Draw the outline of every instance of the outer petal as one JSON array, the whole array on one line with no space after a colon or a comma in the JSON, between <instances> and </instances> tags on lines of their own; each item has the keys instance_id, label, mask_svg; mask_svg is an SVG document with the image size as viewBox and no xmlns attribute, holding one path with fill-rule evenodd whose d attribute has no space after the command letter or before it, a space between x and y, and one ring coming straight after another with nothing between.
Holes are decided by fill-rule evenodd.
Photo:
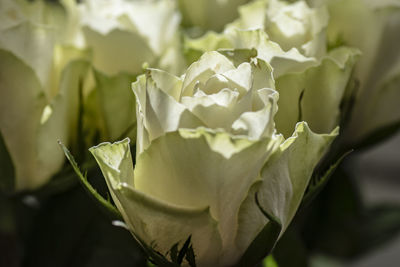
<instances>
[{"instance_id":1,"label":"outer petal","mask_svg":"<svg viewBox=\"0 0 400 267\"><path fill-rule=\"evenodd\" d=\"M217 34L213 33L207 34L202 37L195 39L186 38L185 45L189 50L187 56L189 61L196 59L197 54L207 51L211 51L221 49L248 49L255 48L257 51L257 57L270 64L271 64L274 69L274 77L278 77L289 72L300 72L307 68L318 64L317 60L312 57L306 57L300 53L297 48L293 48L288 51L284 51L277 43L271 41L266 33L262 29L240 30L234 27L230 27L222 34Z\"/></svg>"},{"instance_id":2,"label":"outer petal","mask_svg":"<svg viewBox=\"0 0 400 267\"><path fill-rule=\"evenodd\" d=\"M93 65L99 70L110 75L120 72L126 72L134 74L139 74L142 70L142 65L146 62L150 64L154 63L156 57L149 45L146 38L137 33L121 29L116 29L104 34L93 29L87 26L84 26L83 31L87 45L93 49Z\"/></svg>"},{"instance_id":3,"label":"outer petal","mask_svg":"<svg viewBox=\"0 0 400 267\"><path fill-rule=\"evenodd\" d=\"M58 138L67 143L71 138L71 134L76 131L77 109L77 100L79 79L87 69L87 63L75 63L67 67L61 78L60 94L49 103L33 70L12 54L0 49L0 112L0 128L16 168L17 190L36 188L46 182L62 165L64 158L57 144ZM24 75L23 79L18 78L22 72Z\"/></svg>"},{"instance_id":4,"label":"outer petal","mask_svg":"<svg viewBox=\"0 0 400 267\"><path fill-rule=\"evenodd\" d=\"M228 0L224 1L206 0L201 1L193 0L179 0L179 7L183 15L183 25L191 27L198 27L205 30L221 31L226 23L233 21L238 15L237 9L240 5L244 4L249 0Z\"/></svg>"},{"instance_id":5,"label":"outer petal","mask_svg":"<svg viewBox=\"0 0 400 267\"><path fill-rule=\"evenodd\" d=\"M266 10L268 6L268 1L262 0L254 1L247 4L240 6L238 10L239 14L239 18L234 21L226 26L226 28L235 28L244 30L255 29L264 29L266 22Z\"/></svg>"},{"instance_id":6,"label":"outer petal","mask_svg":"<svg viewBox=\"0 0 400 267\"><path fill-rule=\"evenodd\" d=\"M119 138L128 136L135 139L136 133L135 99L130 88L131 83L135 78L131 75L122 73L111 77L98 71L94 71L96 80L96 86L99 91L100 108L102 111L103 119L105 123L106 136L104 136L105 139L116 140Z\"/></svg>"},{"instance_id":7,"label":"outer petal","mask_svg":"<svg viewBox=\"0 0 400 267\"><path fill-rule=\"evenodd\" d=\"M362 55L355 69L355 76L360 82L358 98L354 105L349 127L346 131L346 141L351 145L359 143L379 128L388 126L400 120L398 105L395 100L399 94L398 88L399 84L398 80L400 56L398 45L400 41L400 6L398 1L348 0L328 1L330 20L328 30L328 36L331 44L343 43L361 49Z\"/></svg>"},{"instance_id":8,"label":"outer petal","mask_svg":"<svg viewBox=\"0 0 400 267\"><path fill-rule=\"evenodd\" d=\"M57 87L60 91L43 110L40 122L36 121L38 125L36 145L35 151L37 154L37 171L43 179L48 178L59 170L64 162L65 158L57 143L58 139L65 144L69 144L76 145L78 136L78 130L79 90L82 84L82 81L88 72L89 66L89 62L76 60L69 63L63 70Z\"/></svg>"},{"instance_id":9,"label":"outer petal","mask_svg":"<svg viewBox=\"0 0 400 267\"><path fill-rule=\"evenodd\" d=\"M246 199L241 205L238 222L239 225L236 238L236 244L239 254L243 253L268 221L261 212L255 201L256 195L263 209L281 220L283 227L282 233L286 229L294 215L300 203L314 168L338 132L337 129L329 134L320 135L313 133L304 122L297 124L295 133L291 137L281 144L279 149L272 155L261 171L261 178L252 187Z\"/></svg>"},{"instance_id":10,"label":"outer petal","mask_svg":"<svg viewBox=\"0 0 400 267\"><path fill-rule=\"evenodd\" d=\"M296 48L306 56L315 57L323 55L326 50L326 41L325 30L327 26L329 16L325 6L321 7L311 8L303 1L296 1L290 4L284 1L274 0L258 0L242 6L239 9L240 17L232 23L227 26L227 29L233 29L235 28L243 30L261 29L267 33L273 42L277 42L286 52L292 48Z\"/></svg>"},{"instance_id":11,"label":"outer petal","mask_svg":"<svg viewBox=\"0 0 400 267\"><path fill-rule=\"evenodd\" d=\"M100 166L108 184L114 200L122 214L131 231L149 246L167 257L170 250L177 242L180 248L189 236L191 236L191 241L196 257L196 262L198 266L209 266L218 262L222 244L219 233L217 228L218 224L210 215L208 207L198 207L194 208L175 205L150 196L138 190L131 186L133 181L133 168L131 156L129 148L129 140L125 140L114 144L104 143L90 149Z\"/></svg>"},{"instance_id":12,"label":"outer petal","mask_svg":"<svg viewBox=\"0 0 400 267\"><path fill-rule=\"evenodd\" d=\"M4 139L16 169L16 186L17 190L32 188L44 183L49 177L40 177L37 172L36 157L36 144L37 130L42 112L46 104L46 98L41 86L40 82L32 69L11 53L0 49L0 128ZM21 73L24 73L24 78L20 79Z\"/></svg>"},{"instance_id":13,"label":"outer petal","mask_svg":"<svg viewBox=\"0 0 400 267\"><path fill-rule=\"evenodd\" d=\"M10 51L24 61L29 66L32 68L40 81L42 87L47 85L50 74L53 57L53 51L56 33L52 28L26 21L2 30L0 36L0 48ZM50 92L45 92L46 94L50 94Z\"/></svg>"},{"instance_id":14,"label":"outer petal","mask_svg":"<svg viewBox=\"0 0 400 267\"><path fill-rule=\"evenodd\" d=\"M362 104L362 108L359 106L355 109L351 120L349 126L346 138L350 144L357 144L363 141L376 131L400 122L400 108L399 104L400 94L400 60L396 69L395 66L392 71L388 73L383 78L370 95L360 98L360 102L362 99L366 102Z\"/></svg>"},{"instance_id":15,"label":"outer petal","mask_svg":"<svg viewBox=\"0 0 400 267\"><path fill-rule=\"evenodd\" d=\"M343 47L335 50L322 59L321 63L317 66L306 69L304 72L285 75L277 79L276 86L280 96L278 104L279 108L275 119L278 132L283 134L287 137L291 135L293 128L298 121L303 120L308 122L311 128L318 133L326 133L331 131L338 123L341 101L353 67L359 52L356 50ZM299 99L303 91L303 98Z\"/></svg>"},{"instance_id":16,"label":"outer petal","mask_svg":"<svg viewBox=\"0 0 400 267\"><path fill-rule=\"evenodd\" d=\"M247 30L245 31L233 30L226 33L229 35L235 49L250 48L255 48L258 53L257 57L265 61L270 63L274 70L274 77L277 78L284 74L291 72L300 72L311 66L317 65L317 61L315 58L303 56L295 47L286 52L276 43L271 41L266 33L262 30Z\"/></svg>"},{"instance_id":17,"label":"outer petal","mask_svg":"<svg viewBox=\"0 0 400 267\"><path fill-rule=\"evenodd\" d=\"M328 22L329 15L325 6L317 8L311 8L303 1L298 1L291 4L285 3L284 1L272 0L269 7L266 12L268 17L265 27L265 30L272 40L276 42L286 51L294 47L300 50L304 55L318 57L326 53L326 39L325 32Z\"/></svg>"},{"instance_id":18,"label":"outer petal","mask_svg":"<svg viewBox=\"0 0 400 267\"><path fill-rule=\"evenodd\" d=\"M384 21L384 16L379 17L377 12L368 6L365 0L332 0L328 2L330 17L328 29L328 39L331 44L343 43L349 46L358 48L362 51L363 55L360 59L356 72L356 76L362 81L368 78L369 72L374 63L376 54L379 50L379 47L383 31Z\"/></svg>"},{"instance_id":19,"label":"outer petal","mask_svg":"<svg viewBox=\"0 0 400 267\"><path fill-rule=\"evenodd\" d=\"M186 48L187 48L199 51L214 51L223 48L232 48L232 45L229 39L223 34L216 33L212 31L209 31L202 36L201 37L192 39L192 38L186 36L185 41L184 39L185 43Z\"/></svg>"},{"instance_id":20,"label":"outer petal","mask_svg":"<svg viewBox=\"0 0 400 267\"><path fill-rule=\"evenodd\" d=\"M192 207L199 207L210 206L211 214L219 223L218 228L221 234L223 242L224 254L229 252L232 245L237 220L236 218L239 207L251 185L257 178L261 167L275 145L275 140L266 139L254 141L242 138L235 138L223 132L214 132L200 128L196 130L181 130L177 132L169 133L153 141L149 148L139 155L136 165L135 174L135 188L142 192L176 205L186 205ZM233 263L231 256L222 256L225 264Z\"/></svg>"},{"instance_id":21,"label":"outer petal","mask_svg":"<svg viewBox=\"0 0 400 267\"><path fill-rule=\"evenodd\" d=\"M62 73L69 62L76 60L85 60L90 61L91 55L89 51L84 49L80 49L73 46L67 45L55 45L53 52L53 59L51 71L48 75L48 82L45 87L50 97L51 98L57 95L61 90L59 87L60 80L62 79ZM83 75L80 79L84 79ZM86 92L84 89L84 95Z\"/></svg>"},{"instance_id":22,"label":"outer petal","mask_svg":"<svg viewBox=\"0 0 400 267\"><path fill-rule=\"evenodd\" d=\"M400 53L398 46L400 39L400 4L393 3L382 1L382 3L374 2L383 5L378 9L370 8L367 19L374 23L374 27L369 30L364 32L364 38L368 40L372 44L355 43L363 53L359 63L356 67L356 73L361 83L359 98L353 109L353 115L349 125L349 132L348 141L352 143L357 143L381 127L385 127L400 121L399 106L395 101L400 94L400 82L398 77L400 74ZM359 21L355 21L354 24L363 24L362 16ZM351 39L347 42L355 42L356 40ZM378 44L374 43L375 40L379 40Z\"/></svg>"},{"instance_id":23,"label":"outer petal","mask_svg":"<svg viewBox=\"0 0 400 267\"><path fill-rule=\"evenodd\" d=\"M179 27L180 17L176 9L176 1L172 0L162 0L158 1L129 2L134 4L128 12L130 19L140 33L148 38L149 45L155 53L159 55L162 54L164 49L170 44L177 32Z\"/></svg>"}]
</instances>

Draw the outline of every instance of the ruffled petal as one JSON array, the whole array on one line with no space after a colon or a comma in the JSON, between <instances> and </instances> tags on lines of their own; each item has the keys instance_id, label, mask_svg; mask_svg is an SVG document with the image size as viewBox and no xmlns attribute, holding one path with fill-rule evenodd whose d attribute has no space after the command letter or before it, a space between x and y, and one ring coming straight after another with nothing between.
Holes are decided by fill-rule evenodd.
<instances>
[{"instance_id":1,"label":"ruffled petal","mask_svg":"<svg viewBox=\"0 0 400 267\"><path fill-rule=\"evenodd\" d=\"M261 171L261 176L259 180L254 183L247 197L241 205L238 220L238 229L235 241L237 253L241 255L264 227L269 220L262 213L256 202L256 197L258 198L260 205L265 211L279 219L283 226L282 233L286 229L294 215L300 203L312 174L314 168L338 133L337 129L330 133L321 135L313 133L309 128L305 122L298 124L293 135L280 145L280 147L270 158Z\"/></svg>"},{"instance_id":2,"label":"ruffled petal","mask_svg":"<svg viewBox=\"0 0 400 267\"><path fill-rule=\"evenodd\" d=\"M121 212L130 230L146 244L156 251L169 258L168 254L174 245L178 243L178 248L182 247L183 243L190 237L198 266L208 266L217 262L221 251L222 245L221 239L218 229L218 223L212 218L208 207L189 207L186 205L176 205L146 194L139 190L133 188L134 176L132 161L129 146L129 139L112 144L108 143L104 143L90 149L101 168L115 202ZM150 179L153 177L145 177Z\"/></svg>"}]
</instances>

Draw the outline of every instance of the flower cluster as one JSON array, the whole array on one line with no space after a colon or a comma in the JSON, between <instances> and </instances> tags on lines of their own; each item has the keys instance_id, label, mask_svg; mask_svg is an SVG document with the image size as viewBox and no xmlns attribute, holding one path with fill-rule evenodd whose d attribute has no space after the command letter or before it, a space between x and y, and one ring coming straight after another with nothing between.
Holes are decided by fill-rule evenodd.
<instances>
[{"instance_id":1,"label":"flower cluster","mask_svg":"<svg viewBox=\"0 0 400 267\"><path fill-rule=\"evenodd\" d=\"M335 149L341 151L362 143L384 129L398 127L400 119L400 51L397 46L400 40L400 4L396 1L360 0L300 0L294 1L272 0L218 0L214 1L172 0L133 1L125 0L61 0L56 3L44 1L0 0L0 136L15 168L15 190L30 190L40 187L62 168L64 157L56 142L60 140L77 153L84 147L94 146L90 150L101 169L115 204L132 234L150 255L155 263L168 266L251 266L267 254L287 228L300 205L316 166L328 151L335 137L339 135L345 148ZM136 144L135 159L131 153L131 147ZM94 144L104 141L118 141L113 143Z\"/></svg>"},{"instance_id":2,"label":"flower cluster","mask_svg":"<svg viewBox=\"0 0 400 267\"><path fill-rule=\"evenodd\" d=\"M115 201L129 227L138 238L162 255L168 256L174 244L181 246L190 235L197 266L231 266L237 262L260 232L270 221L260 210L258 205L274 217L285 230L300 203L313 169L337 133L314 134L305 122L298 123L291 137L286 139L275 131L274 116L277 110L278 93L273 88L272 68L262 59L242 63L236 67L230 60L217 52L207 52L196 62L191 65L181 78L162 71L151 68L132 85L137 101L138 134L137 139L136 165L134 170L128 140L115 143L103 143L91 149L105 176ZM259 203L255 201L257 194Z\"/></svg>"}]
</instances>

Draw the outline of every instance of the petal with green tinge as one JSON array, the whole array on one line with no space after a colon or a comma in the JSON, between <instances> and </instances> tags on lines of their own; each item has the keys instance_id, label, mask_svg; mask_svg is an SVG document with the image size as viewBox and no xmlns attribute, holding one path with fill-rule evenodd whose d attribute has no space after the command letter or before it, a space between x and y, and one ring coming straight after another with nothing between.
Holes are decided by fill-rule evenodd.
<instances>
[{"instance_id":1,"label":"petal with green tinge","mask_svg":"<svg viewBox=\"0 0 400 267\"><path fill-rule=\"evenodd\" d=\"M133 187L134 175L131 155L129 148L129 139L112 144L104 143L90 149L99 164L106 179L114 200L116 203L131 231L145 242L156 251L166 256L172 247L178 242L180 248L190 235L196 259L197 266L207 266L207 264L214 264L219 261L222 245L220 235L218 231L218 223L210 216L210 212L208 206L198 207L189 207L186 205L176 205L149 195ZM157 168L156 165L152 165L152 168Z\"/></svg>"},{"instance_id":2,"label":"petal with green tinge","mask_svg":"<svg viewBox=\"0 0 400 267\"><path fill-rule=\"evenodd\" d=\"M298 121L307 121L311 129L318 133L327 133L333 130L339 122L340 114L340 105L354 65L359 54L358 50L342 47L332 51L322 59L319 65L307 69L301 73L294 73L281 76L276 81L276 87L280 97L278 104L279 108L275 119L278 132L282 133L286 137L290 136L294 127Z\"/></svg>"},{"instance_id":3,"label":"petal with green tinge","mask_svg":"<svg viewBox=\"0 0 400 267\"><path fill-rule=\"evenodd\" d=\"M280 145L280 148L273 154L262 169L260 179L254 183L246 199L241 205L238 222L239 225L236 238L236 245L239 253L243 253L269 220L262 213L256 203L256 195L263 210L276 217L281 221L283 226L282 233L287 227L297 210L312 174L314 168L338 133L338 128L329 134L315 134L309 128L305 122L297 124L296 129L293 135Z\"/></svg>"},{"instance_id":4,"label":"petal with green tinge","mask_svg":"<svg viewBox=\"0 0 400 267\"><path fill-rule=\"evenodd\" d=\"M155 54L149 46L147 39L137 33L119 29L115 29L105 34L103 34L87 26L82 28L88 46L92 48L93 54L93 63L96 69L110 75L116 74L119 72L126 72L132 74L138 74L142 72L142 65L146 62L151 65L155 60Z\"/></svg>"},{"instance_id":5,"label":"petal with green tinge","mask_svg":"<svg viewBox=\"0 0 400 267\"><path fill-rule=\"evenodd\" d=\"M230 247L236 226L236 218L239 206L245 197L250 186L258 177L260 169L271 152L277 146L277 140L265 139L252 141L246 138L233 137L223 132L215 132L201 127L196 130L185 130L181 129L177 132L169 133L153 141L151 145L137 159L135 174L135 188L142 192L176 205L185 205L196 208L210 206L211 215L220 223L218 227L222 237L224 250Z\"/></svg>"},{"instance_id":6,"label":"petal with green tinge","mask_svg":"<svg viewBox=\"0 0 400 267\"><path fill-rule=\"evenodd\" d=\"M15 166L16 176L16 189L18 190L37 187L49 179L49 173L40 175L38 172L36 159L37 159L36 151L37 133L43 110L46 105L46 98L45 94L42 90L41 84L33 69L10 52L0 49L0 128L5 142ZM24 73L24 78L21 80L21 73Z\"/></svg>"},{"instance_id":7,"label":"petal with green tinge","mask_svg":"<svg viewBox=\"0 0 400 267\"><path fill-rule=\"evenodd\" d=\"M213 51L211 52L207 52L201 56L199 60L191 65L186 72L184 80L182 92L182 96L191 96L194 94L195 88L196 83L205 83L212 75L217 74L221 74L230 70L235 69L234 65L224 56L217 52Z\"/></svg>"},{"instance_id":8,"label":"petal with green tinge","mask_svg":"<svg viewBox=\"0 0 400 267\"><path fill-rule=\"evenodd\" d=\"M175 100L174 98L158 87L156 81L148 74L137 77L139 79L131 85L136 97L138 125L138 151L139 153L147 147L153 139L157 138L167 132L175 131L179 128L195 128L204 124L201 121L183 105Z\"/></svg>"},{"instance_id":9,"label":"petal with green tinge","mask_svg":"<svg viewBox=\"0 0 400 267\"><path fill-rule=\"evenodd\" d=\"M105 139L110 140L116 140L122 137L129 137L135 140L136 134L135 97L131 90L131 84L136 78L132 75L120 73L114 76L109 76L99 71L94 70L94 74L96 81L96 89L99 90L99 94L100 106L105 124L106 134Z\"/></svg>"}]
</instances>

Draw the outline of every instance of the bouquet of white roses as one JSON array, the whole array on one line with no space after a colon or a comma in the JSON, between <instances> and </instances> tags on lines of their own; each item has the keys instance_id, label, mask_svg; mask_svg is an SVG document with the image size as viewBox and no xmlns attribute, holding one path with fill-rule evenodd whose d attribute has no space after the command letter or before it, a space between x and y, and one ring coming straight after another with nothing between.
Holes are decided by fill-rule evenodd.
<instances>
[{"instance_id":1,"label":"bouquet of white roses","mask_svg":"<svg viewBox=\"0 0 400 267\"><path fill-rule=\"evenodd\" d=\"M102 0L18 1L0 0L0 215L0 244L11 235L20 245L15 246L16 261L29 265L53 266L62 262L108 266L102 249L124 254L110 243L124 245L135 240L143 250L133 249L127 255L140 255L139 260L121 258L121 262L132 265L183 266L244 266L291 266L279 256L295 247L284 238L297 232L288 226L303 227L294 218L300 207L304 207L321 190L349 150L364 147L388 137L399 128L400 54L397 48L400 35L400 5L398 1L348 0L206 0L202 1L182 0ZM44 228L59 233L62 226L67 235L61 241L67 247L90 247L82 252L73 252L63 258L59 252L42 257L36 236L42 236ZM128 229L119 238L109 220L93 212L92 206L78 196L74 171L82 185L114 219L113 223ZM90 180L82 174L72 154L89 170ZM90 232L85 225L105 233L100 237ZM90 241L78 244L83 232ZM91 251L89 259L73 260ZM68 228L72 218L80 222ZM114 266L119 256L110 256ZM44 245L52 251L58 251L56 247ZM71 164L65 164L65 155Z\"/></svg>"}]
</instances>

